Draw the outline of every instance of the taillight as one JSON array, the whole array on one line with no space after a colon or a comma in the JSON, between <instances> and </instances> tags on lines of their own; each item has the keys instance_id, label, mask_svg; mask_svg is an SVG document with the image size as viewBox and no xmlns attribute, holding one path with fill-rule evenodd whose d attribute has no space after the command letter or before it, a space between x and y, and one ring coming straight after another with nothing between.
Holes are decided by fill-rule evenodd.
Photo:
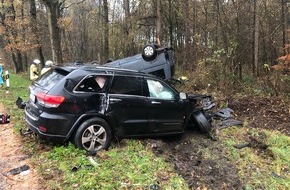
<instances>
[{"instance_id":1,"label":"taillight","mask_svg":"<svg viewBox=\"0 0 290 190\"><path fill-rule=\"evenodd\" d=\"M40 131L45 132L47 131L47 128L44 126L40 125L39 128Z\"/></svg>"},{"instance_id":2,"label":"taillight","mask_svg":"<svg viewBox=\"0 0 290 190\"><path fill-rule=\"evenodd\" d=\"M55 108L57 107L64 101L65 97L61 96L57 96L46 94L42 92L38 92L36 95L38 102L42 105L46 107L51 107Z\"/></svg>"}]
</instances>

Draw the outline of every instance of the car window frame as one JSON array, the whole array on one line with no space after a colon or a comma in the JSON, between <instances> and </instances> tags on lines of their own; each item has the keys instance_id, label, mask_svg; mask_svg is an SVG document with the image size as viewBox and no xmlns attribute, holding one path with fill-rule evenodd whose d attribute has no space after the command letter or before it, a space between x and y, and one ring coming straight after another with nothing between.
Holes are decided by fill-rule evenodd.
<instances>
[{"instance_id":1,"label":"car window frame","mask_svg":"<svg viewBox=\"0 0 290 190\"><path fill-rule=\"evenodd\" d=\"M107 92L107 90L111 82L112 76L107 74L101 73L93 73L89 74L83 77L78 84L74 87L73 92L76 93L103 93ZM107 79L101 91L90 91L82 90L78 90L78 87L83 84L84 81L87 80L92 77L93 78L95 78L99 76L103 77L107 78ZM97 82L96 83L98 86Z\"/></svg>"},{"instance_id":2,"label":"car window frame","mask_svg":"<svg viewBox=\"0 0 290 190\"><path fill-rule=\"evenodd\" d=\"M155 99L162 100L170 101L179 99L179 94L172 86L165 82L165 81L154 78L144 78L144 83L147 87L145 88L148 90L147 97L151 99ZM150 96L150 92L148 84L148 80L155 81L155 82L159 82L164 87L165 87L173 93L173 97L169 99L170 98L164 98L156 96Z\"/></svg>"},{"instance_id":3,"label":"car window frame","mask_svg":"<svg viewBox=\"0 0 290 190\"><path fill-rule=\"evenodd\" d=\"M132 75L128 75L124 74L125 75L119 74L115 74L112 79L109 87L107 93L108 91L108 94L116 96L116 95L121 96L131 96L142 97L146 97L146 95L144 95L144 81L143 76ZM117 77L126 77L137 78L141 81L140 83L141 87L140 85L141 94L137 95L138 94L133 94L117 93L112 93L112 88L113 84Z\"/></svg>"}]
</instances>

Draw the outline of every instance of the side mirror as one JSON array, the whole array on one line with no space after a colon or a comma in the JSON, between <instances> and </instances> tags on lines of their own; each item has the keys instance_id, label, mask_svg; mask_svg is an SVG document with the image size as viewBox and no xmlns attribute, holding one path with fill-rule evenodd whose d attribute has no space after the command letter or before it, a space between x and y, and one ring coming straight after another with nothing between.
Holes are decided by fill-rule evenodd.
<instances>
[{"instance_id":1,"label":"side mirror","mask_svg":"<svg viewBox=\"0 0 290 190\"><path fill-rule=\"evenodd\" d=\"M182 92L180 92L179 96L180 100L186 100L187 98L187 94Z\"/></svg>"}]
</instances>

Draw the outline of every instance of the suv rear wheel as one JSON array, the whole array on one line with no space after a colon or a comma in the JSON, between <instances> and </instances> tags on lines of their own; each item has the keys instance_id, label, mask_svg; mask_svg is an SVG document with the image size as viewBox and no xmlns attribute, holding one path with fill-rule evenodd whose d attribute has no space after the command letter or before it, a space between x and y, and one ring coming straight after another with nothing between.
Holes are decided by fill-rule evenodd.
<instances>
[{"instance_id":1,"label":"suv rear wheel","mask_svg":"<svg viewBox=\"0 0 290 190\"><path fill-rule=\"evenodd\" d=\"M98 151L102 149L108 149L112 140L112 132L110 127L107 122L100 118L94 118L88 120L81 124L81 125L77 130L74 137L74 142L77 147L81 149L84 149L89 152L94 152Z\"/></svg>"},{"instance_id":2,"label":"suv rear wheel","mask_svg":"<svg viewBox=\"0 0 290 190\"><path fill-rule=\"evenodd\" d=\"M143 49L142 54L142 58L146 61L150 61L154 60L157 56L157 51L155 46L150 44L146 45Z\"/></svg>"}]
</instances>

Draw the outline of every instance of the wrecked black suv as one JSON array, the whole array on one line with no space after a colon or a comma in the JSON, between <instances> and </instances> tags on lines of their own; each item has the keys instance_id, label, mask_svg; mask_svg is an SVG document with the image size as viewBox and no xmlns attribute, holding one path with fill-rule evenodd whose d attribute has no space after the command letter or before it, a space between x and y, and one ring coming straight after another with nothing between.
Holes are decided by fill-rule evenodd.
<instances>
[{"instance_id":1,"label":"wrecked black suv","mask_svg":"<svg viewBox=\"0 0 290 190\"><path fill-rule=\"evenodd\" d=\"M189 124L200 128L207 131L211 128L210 121L204 113L204 108L212 105L208 96L196 95L189 96L184 93L180 93L161 78L148 74L132 70L95 66L91 66L71 67L55 67L43 75L31 84L30 89L30 97L25 106L25 119L30 131L37 134L40 138L49 140L55 142L61 142L72 141L77 147L90 151L95 151L108 148L113 138L144 137L181 134ZM203 101L202 106L198 106L199 100Z\"/></svg>"}]
</instances>

